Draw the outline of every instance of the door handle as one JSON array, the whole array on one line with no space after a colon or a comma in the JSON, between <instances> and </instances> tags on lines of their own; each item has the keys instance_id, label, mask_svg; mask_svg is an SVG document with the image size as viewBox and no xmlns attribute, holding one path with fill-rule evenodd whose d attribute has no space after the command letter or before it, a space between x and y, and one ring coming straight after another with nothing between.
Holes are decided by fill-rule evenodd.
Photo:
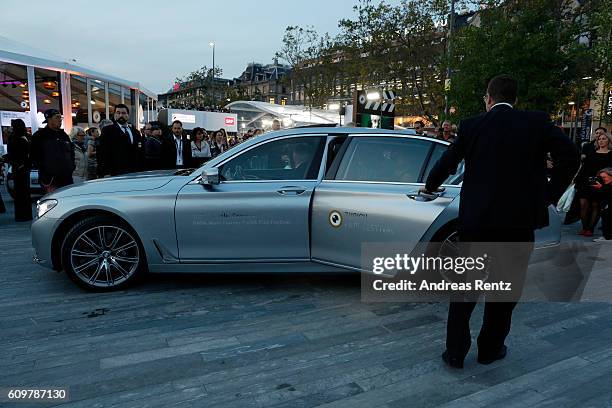
<instances>
[{"instance_id":1,"label":"door handle","mask_svg":"<svg viewBox=\"0 0 612 408\"><path fill-rule=\"evenodd\" d=\"M281 187L277 192L282 195L299 195L305 192L307 188L295 186L287 186L285 187Z\"/></svg>"},{"instance_id":2,"label":"door handle","mask_svg":"<svg viewBox=\"0 0 612 408\"><path fill-rule=\"evenodd\" d=\"M432 193L430 194L419 191L415 192L412 192L406 195L411 199L413 200L423 202L427 202L432 201L440 197L440 193Z\"/></svg>"}]
</instances>

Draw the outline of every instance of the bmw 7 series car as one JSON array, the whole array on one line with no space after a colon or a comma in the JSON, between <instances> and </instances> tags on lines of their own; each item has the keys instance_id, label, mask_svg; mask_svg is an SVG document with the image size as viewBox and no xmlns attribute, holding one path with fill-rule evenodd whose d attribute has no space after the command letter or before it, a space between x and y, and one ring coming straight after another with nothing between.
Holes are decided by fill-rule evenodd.
<instances>
[{"instance_id":1,"label":"bmw 7 series car","mask_svg":"<svg viewBox=\"0 0 612 408\"><path fill-rule=\"evenodd\" d=\"M122 288L149 273L264 272L319 272L364 271L361 257L362 243L441 242L454 239L463 172L461 168L445 182L443 191L428 196L418 192L430 170L448 146L447 142L417 135L412 132L358 128L323 127L291 129L268 133L246 141L195 169L138 173L90 181L56 190L38 201L36 220L32 223L32 237L36 262L66 274L85 289L101 291ZM560 241L560 222L557 214L550 214L551 225L536 233L536 250L557 247Z\"/></svg>"}]
</instances>

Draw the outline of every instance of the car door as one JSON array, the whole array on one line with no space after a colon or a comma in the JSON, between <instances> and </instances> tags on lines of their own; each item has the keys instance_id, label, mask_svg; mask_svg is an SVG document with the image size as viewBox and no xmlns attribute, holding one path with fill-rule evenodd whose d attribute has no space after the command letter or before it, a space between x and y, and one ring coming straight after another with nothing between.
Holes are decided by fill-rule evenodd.
<instances>
[{"instance_id":1,"label":"car door","mask_svg":"<svg viewBox=\"0 0 612 408\"><path fill-rule=\"evenodd\" d=\"M175 212L177 238L181 262L195 263L202 262L240 262L303 261L309 259L309 207L318 176L327 135L300 135L282 137L260 143L239 152L218 164L220 184L211 186L203 186L196 180L182 188L178 195Z\"/></svg>"},{"instance_id":2,"label":"car door","mask_svg":"<svg viewBox=\"0 0 612 408\"><path fill-rule=\"evenodd\" d=\"M422 181L426 171L431 168L430 163L434 154L439 157L438 143L427 139L407 136L382 136L354 135L347 141L346 148L339 156L322 182L317 186L312 206L312 260L355 269L362 269L362 250L369 245L381 245L388 248L401 247L403 253L409 253L438 216L459 193L459 188L450 186L434 199L423 197L417 191L424 185Z\"/></svg>"}]
</instances>

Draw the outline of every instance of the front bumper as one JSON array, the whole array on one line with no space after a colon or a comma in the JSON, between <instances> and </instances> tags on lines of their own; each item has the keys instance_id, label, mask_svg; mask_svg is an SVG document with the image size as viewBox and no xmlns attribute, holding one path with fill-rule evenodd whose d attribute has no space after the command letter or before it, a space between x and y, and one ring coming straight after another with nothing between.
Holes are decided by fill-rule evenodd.
<instances>
[{"instance_id":1,"label":"front bumper","mask_svg":"<svg viewBox=\"0 0 612 408\"><path fill-rule=\"evenodd\" d=\"M35 252L33 258L34 262L42 266L53 269L52 258L52 240L55 229L60 224L61 219L47 217L43 216L42 218L38 218L32 223L31 227L32 245Z\"/></svg>"}]
</instances>

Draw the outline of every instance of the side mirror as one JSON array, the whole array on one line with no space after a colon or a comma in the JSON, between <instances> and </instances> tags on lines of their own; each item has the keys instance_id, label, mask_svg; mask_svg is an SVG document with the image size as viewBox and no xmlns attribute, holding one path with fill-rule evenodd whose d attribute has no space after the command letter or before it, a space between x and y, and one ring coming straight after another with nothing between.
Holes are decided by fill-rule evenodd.
<instances>
[{"instance_id":1,"label":"side mirror","mask_svg":"<svg viewBox=\"0 0 612 408\"><path fill-rule=\"evenodd\" d=\"M218 185L220 182L219 176L219 172L218 168L209 168L203 170L200 182L200 184L210 186L214 185Z\"/></svg>"}]
</instances>

